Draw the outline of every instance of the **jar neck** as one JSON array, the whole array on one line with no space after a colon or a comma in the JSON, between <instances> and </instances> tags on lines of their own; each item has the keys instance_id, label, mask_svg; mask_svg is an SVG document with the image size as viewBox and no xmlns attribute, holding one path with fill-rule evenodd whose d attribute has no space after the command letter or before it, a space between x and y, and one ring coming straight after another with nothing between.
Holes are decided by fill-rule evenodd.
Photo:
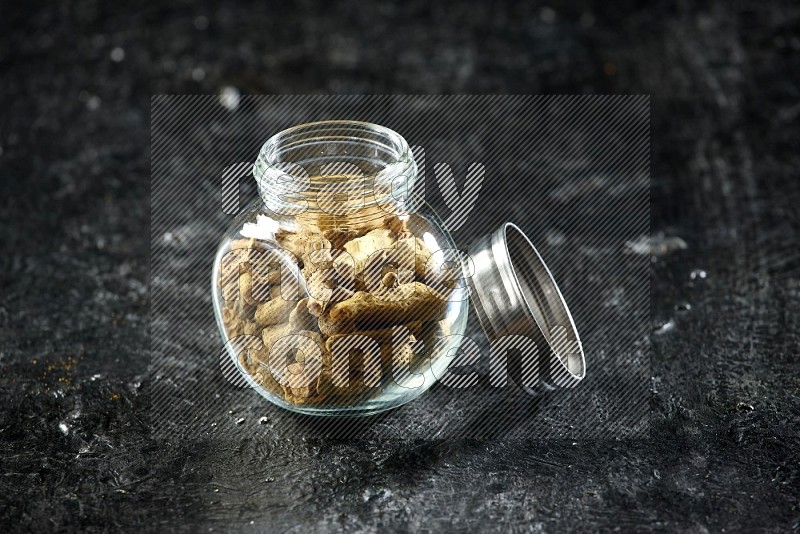
<instances>
[{"instance_id":1,"label":"jar neck","mask_svg":"<svg viewBox=\"0 0 800 534\"><path fill-rule=\"evenodd\" d=\"M273 213L290 216L305 224L328 226L355 226L364 225L390 214L406 213L414 208L410 205L417 172L416 163L406 141L394 131L374 124L351 121L326 121L297 126L281 132L267 141L262 148L254 165L253 173L258 185L259 193L266 208Z\"/></svg>"}]
</instances>

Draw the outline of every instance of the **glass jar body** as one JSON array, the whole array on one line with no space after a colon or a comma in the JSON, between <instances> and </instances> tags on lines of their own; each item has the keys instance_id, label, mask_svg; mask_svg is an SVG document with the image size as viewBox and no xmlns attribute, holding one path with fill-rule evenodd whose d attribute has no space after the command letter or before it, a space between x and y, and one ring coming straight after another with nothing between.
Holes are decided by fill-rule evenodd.
<instances>
[{"instance_id":1,"label":"glass jar body","mask_svg":"<svg viewBox=\"0 0 800 534\"><path fill-rule=\"evenodd\" d=\"M422 394L444 374L465 330L468 311L467 290L458 283L452 264L456 246L431 209L423 203L410 212L397 212L377 217L353 217L351 225L347 216L325 217L274 213L257 201L239 215L220 239L212 276L213 302L217 323L230 357L249 385L272 403L293 411L307 414L349 416L373 414L405 404Z\"/></svg>"}]
</instances>

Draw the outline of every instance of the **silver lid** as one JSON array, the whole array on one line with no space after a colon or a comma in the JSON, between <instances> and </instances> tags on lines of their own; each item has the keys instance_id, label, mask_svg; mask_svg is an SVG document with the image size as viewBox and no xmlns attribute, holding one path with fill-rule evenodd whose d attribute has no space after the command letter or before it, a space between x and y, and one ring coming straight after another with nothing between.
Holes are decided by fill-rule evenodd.
<instances>
[{"instance_id":1,"label":"silver lid","mask_svg":"<svg viewBox=\"0 0 800 534\"><path fill-rule=\"evenodd\" d=\"M578 333L566 303L552 275L532 243L516 225L506 222L495 232L477 239L469 249L469 255L474 265L474 273L468 278L471 291L471 299L483 329L490 341L496 341L505 336L524 336L536 345L524 350L523 357L538 355L540 368L545 371L545 383L561 386L570 386L585 376L585 357Z\"/></svg>"}]
</instances>

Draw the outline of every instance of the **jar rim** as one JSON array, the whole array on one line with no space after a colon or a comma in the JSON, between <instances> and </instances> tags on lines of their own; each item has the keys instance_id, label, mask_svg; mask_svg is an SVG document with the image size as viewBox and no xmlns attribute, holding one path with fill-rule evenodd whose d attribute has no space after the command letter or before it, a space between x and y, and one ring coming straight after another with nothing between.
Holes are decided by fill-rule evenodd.
<instances>
[{"instance_id":1,"label":"jar rim","mask_svg":"<svg viewBox=\"0 0 800 534\"><path fill-rule=\"evenodd\" d=\"M268 209L277 213L298 216L302 213L317 214L323 212L359 218L368 215L353 213L364 207L386 206L391 209L385 213L405 212L410 208L411 196L417 171L417 166L408 143L400 134L389 128L369 122L350 120L327 120L296 125L281 131L270 137L262 146L253 167L253 174L258 184L260 196ZM346 198L346 202L332 201L329 197L319 199L332 193Z\"/></svg>"},{"instance_id":2,"label":"jar rim","mask_svg":"<svg viewBox=\"0 0 800 534\"><path fill-rule=\"evenodd\" d=\"M277 163L271 159L280 141L295 134L308 131L322 131L328 127L339 126L341 130L360 128L364 131L370 131L382 134L388 139L392 140L395 144L399 153L398 161L408 161L412 157L410 148L405 138L395 131L387 127L366 121L346 120L335 119L331 120L309 122L289 127L273 135L263 144L259 154L260 159L263 155L267 158L265 163L272 164Z\"/></svg>"}]
</instances>

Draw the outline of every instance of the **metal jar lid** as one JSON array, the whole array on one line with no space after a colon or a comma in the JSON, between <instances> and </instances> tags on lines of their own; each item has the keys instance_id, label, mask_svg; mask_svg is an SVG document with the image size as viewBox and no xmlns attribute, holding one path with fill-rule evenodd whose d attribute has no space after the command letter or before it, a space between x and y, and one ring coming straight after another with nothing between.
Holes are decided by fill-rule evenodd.
<instances>
[{"instance_id":1,"label":"metal jar lid","mask_svg":"<svg viewBox=\"0 0 800 534\"><path fill-rule=\"evenodd\" d=\"M474 266L474 272L468 277L472 303L483 329L490 341L495 342L506 336L522 336L531 342L516 345L524 357L538 356L539 369L545 370L543 384L567 387L580 381L585 375L585 357L578 333L566 303L552 275L532 243L516 225L507 222L492 234L483 236L475 241L469 249L469 256Z\"/></svg>"}]
</instances>

